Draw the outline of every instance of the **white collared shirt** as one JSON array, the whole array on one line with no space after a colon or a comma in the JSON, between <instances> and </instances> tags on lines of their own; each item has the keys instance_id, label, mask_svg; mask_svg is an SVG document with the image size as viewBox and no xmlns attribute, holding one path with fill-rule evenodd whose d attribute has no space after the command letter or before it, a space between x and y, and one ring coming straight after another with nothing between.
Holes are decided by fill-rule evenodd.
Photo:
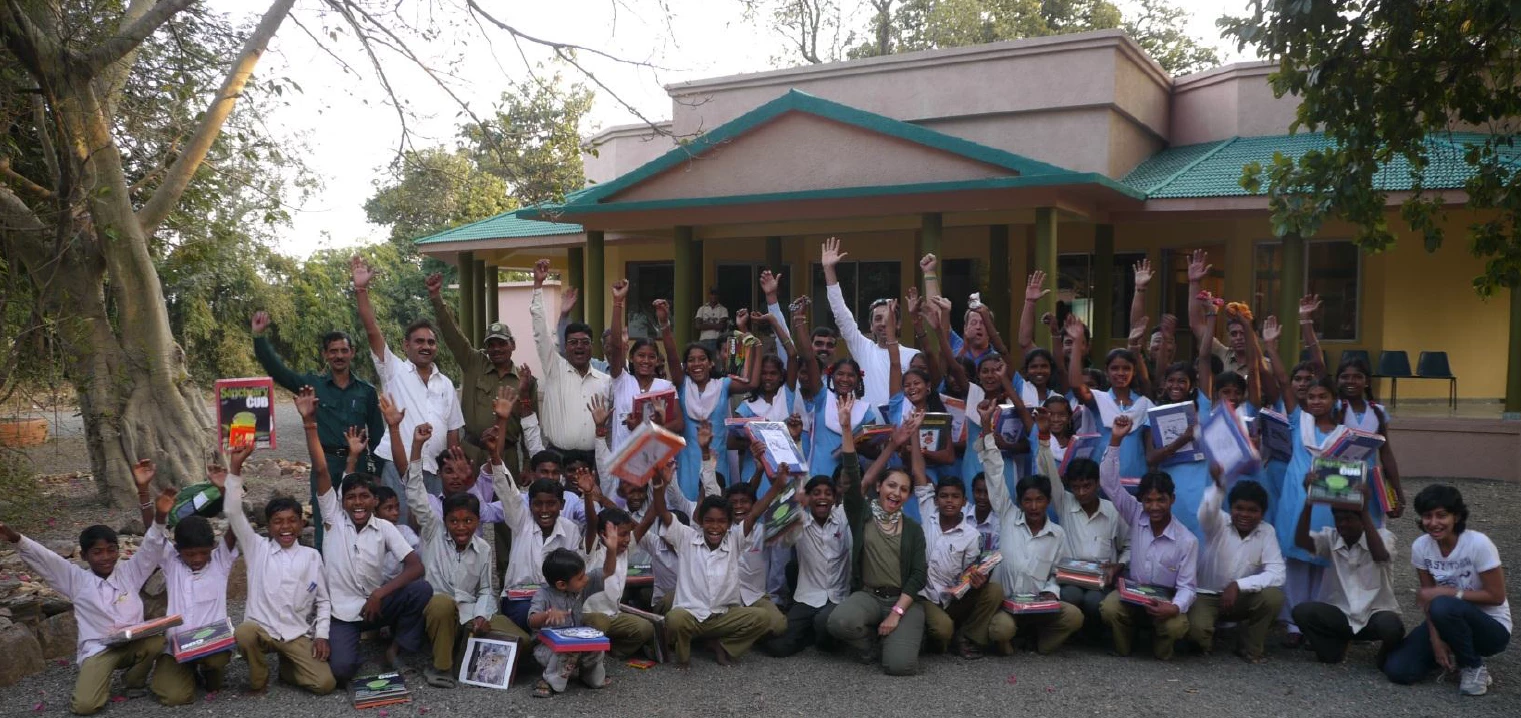
<instances>
[{"instance_id":1,"label":"white collared shirt","mask_svg":"<svg viewBox=\"0 0 1521 718\"><path fill-rule=\"evenodd\" d=\"M1125 564L1129 557L1129 527L1120 517L1113 503L1106 499L1099 498L1098 508L1091 516L1072 495L1057 484L1053 489L1053 507L1065 534L1068 553L1073 559Z\"/></svg>"},{"instance_id":2,"label":"white collared shirt","mask_svg":"<svg viewBox=\"0 0 1521 718\"><path fill-rule=\"evenodd\" d=\"M701 531L672 520L664 530L664 536L678 554L678 577L673 607L688 611L700 622L740 605L739 574L740 536L732 531L726 533L717 548L709 549Z\"/></svg>"},{"instance_id":3,"label":"white collared shirt","mask_svg":"<svg viewBox=\"0 0 1521 718\"><path fill-rule=\"evenodd\" d=\"M593 450L597 429L587 408L593 396L611 399L612 379L607 373L590 366L584 375L574 369L557 350L555 338L546 322L542 287L533 291L530 308L537 351L544 376L539 418L544 439L558 450Z\"/></svg>"},{"instance_id":4,"label":"white collared shirt","mask_svg":"<svg viewBox=\"0 0 1521 718\"><path fill-rule=\"evenodd\" d=\"M347 512L343 511L336 490L330 489L317 497L326 530L322 551L330 596L332 618L348 622L360 622L362 607L373 592L385 583L383 558L388 555L400 562L414 551L394 524L371 514L363 528L356 527Z\"/></svg>"},{"instance_id":5,"label":"white collared shirt","mask_svg":"<svg viewBox=\"0 0 1521 718\"><path fill-rule=\"evenodd\" d=\"M657 521L639 540L638 544L648 556L653 578L652 601L656 601L675 591L678 583L679 557L673 548L666 543Z\"/></svg>"},{"instance_id":6,"label":"white collared shirt","mask_svg":"<svg viewBox=\"0 0 1521 718\"><path fill-rule=\"evenodd\" d=\"M617 555L614 575L603 576L602 590L586 597L583 612L596 613L615 618L619 613L619 606L626 585L629 565L629 557L627 551ZM586 560L587 572L600 571L604 566L608 548L599 538L597 545Z\"/></svg>"},{"instance_id":7,"label":"white collared shirt","mask_svg":"<svg viewBox=\"0 0 1521 718\"><path fill-rule=\"evenodd\" d=\"M994 477L985 481L991 505L1000 518L999 547L1002 559L994 574L1004 588L1006 596L1060 592L1053 575L1055 564L1068 557L1067 542L1063 528L1048 519L1039 532L1032 535L1022 510L1011 498L1005 481L993 479L1003 476L1003 459L991 433L978 438L977 446L986 477Z\"/></svg>"},{"instance_id":8,"label":"white collared shirt","mask_svg":"<svg viewBox=\"0 0 1521 718\"><path fill-rule=\"evenodd\" d=\"M764 540L765 531L763 526L755 525L749 534L745 535L743 522L736 522L730 529L730 534L736 534L738 544L742 551L739 561L739 587L741 604L749 607L757 601L768 596L766 589L766 581L769 567L768 554Z\"/></svg>"},{"instance_id":9,"label":"white collared shirt","mask_svg":"<svg viewBox=\"0 0 1521 718\"><path fill-rule=\"evenodd\" d=\"M557 548L564 548L584 554L582 528L562 514L557 517L554 527L547 537L535 520L526 502L511 497L524 495L515 485L505 467L499 463L493 463L493 488L500 500L507 524L514 534L503 583L502 596L506 596L509 589L522 589L543 585L542 565L545 556Z\"/></svg>"},{"instance_id":10,"label":"white collared shirt","mask_svg":"<svg viewBox=\"0 0 1521 718\"><path fill-rule=\"evenodd\" d=\"M77 625L76 662L81 663L106 649L104 641L113 631L144 621L143 608L139 593L143 585L158 566L166 545L163 525L156 523L148 529L137 552L131 557L118 561L109 577L101 578L89 569L75 565L44 546L24 536L20 540L19 552L24 562L40 575L49 586L72 601Z\"/></svg>"},{"instance_id":11,"label":"white collared shirt","mask_svg":"<svg viewBox=\"0 0 1521 718\"><path fill-rule=\"evenodd\" d=\"M1254 593L1270 587L1282 587L1285 581L1285 565L1274 527L1264 521L1244 538L1234 527L1227 513L1220 508L1225 492L1212 483L1205 491L1198 512L1199 523L1206 538L1198 563L1198 587L1201 592L1220 593L1233 581L1241 592Z\"/></svg>"},{"instance_id":12,"label":"white collared shirt","mask_svg":"<svg viewBox=\"0 0 1521 718\"><path fill-rule=\"evenodd\" d=\"M810 514L803 518L803 528L786 533L784 541L796 547L798 566L797 584L793 596L794 600L814 608L822 608L828 603L841 603L848 594L851 563L852 533L842 506L837 504L832 508L827 520L821 524Z\"/></svg>"},{"instance_id":13,"label":"white collared shirt","mask_svg":"<svg viewBox=\"0 0 1521 718\"><path fill-rule=\"evenodd\" d=\"M925 586L919 596L943 607L949 604L952 599L946 596L945 590L957 584L966 568L978 561L981 553L982 538L974 519L967 519L963 513L963 521L948 531L942 530L935 501L936 488L931 485L922 485L915 488L915 493L919 501L926 545L927 573Z\"/></svg>"},{"instance_id":14,"label":"white collared shirt","mask_svg":"<svg viewBox=\"0 0 1521 718\"><path fill-rule=\"evenodd\" d=\"M441 509L434 509L433 502L439 500L427 493L420 463L409 463L406 479L406 494L413 516L417 518L421 529L419 553L425 570L426 579L436 595L450 596L456 602L459 622L463 624L475 618L489 619L497 612L493 579L494 564L491 544L477 533L471 535L469 544L461 551L446 528Z\"/></svg>"},{"instance_id":15,"label":"white collared shirt","mask_svg":"<svg viewBox=\"0 0 1521 718\"><path fill-rule=\"evenodd\" d=\"M427 422L435 429L422 449L422 469L429 473L438 473L436 457L447 448L447 432L463 428L464 422L459 397L451 380L442 374L436 363L425 384L413 362L384 347L384 355L371 354L381 382L381 388L405 413L400 427L403 437L409 439L417 426ZM377 458L393 460L388 426L373 451Z\"/></svg>"},{"instance_id":16,"label":"white collared shirt","mask_svg":"<svg viewBox=\"0 0 1521 718\"><path fill-rule=\"evenodd\" d=\"M328 638L331 610L321 556L318 550L295 543L288 549L282 548L275 539L259 536L239 508L224 513L244 555L247 575L248 593L245 605L245 620L252 621L261 627L276 641L284 642L303 636L321 639ZM223 505L230 507L242 507L243 479L237 475L228 475Z\"/></svg>"},{"instance_id":17,"label":"white collared shirt","mask_svg":"<svg viewBox=\"0 0 1521 718\"><path fill-rule=\"evenodd\" d=\"M216 540L207 564L199 570L193 570L181 559L176 551L166 550L160 562L160 569L164 575L168 598L167 613L181 615L182 625L168 629L166 636L171 637L225 621L228 617L226 605L227 586L233 563L240 554L237 549L228 549L225 537ZM171 652L171 645L166 642L165 653Z\"/></svg>"},{"instance_id":18,"label":"white collared shirt","mask_svg":"<svg viewBox=\"0 0 1521 718\"><path fill-rule=\"evenodd\" d=\"M1347 545L1336 527L1325 527L1311 535L1317 556L1330 561L1333 571L1325 572L1317 599L1336 607L1346 615L1350 629L1355 634L1365 628L1373 614L1382 611L1401 612L1392 586L1393 563L1397 551L1396 536L1386 528L1377 529L1390 557L1385 563L1375 561L1368 547L1366 531L1355 545Z\"/></svg>"}]
</instances>

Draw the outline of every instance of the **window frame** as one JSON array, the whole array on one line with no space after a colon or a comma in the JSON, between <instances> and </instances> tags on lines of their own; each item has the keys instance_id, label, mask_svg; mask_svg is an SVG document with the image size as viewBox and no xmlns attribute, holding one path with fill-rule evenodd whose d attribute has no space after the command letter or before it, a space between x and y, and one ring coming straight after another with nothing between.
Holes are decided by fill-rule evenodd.
<instances>
[{"instance_id":1,"label":"window frame","mask_svg":"<svg viewBox=\"0 0 1521 718\"><path fill-rule=\"evenodd\" d=\"M1306 239L1306 258L1302 285L1307 292L1310 287L1310 245L1340 243L1349 245L1353 248L1357 264L1355 274L1355 314L1353 324L1353 335L1349 338L1331 338L1326 335L1324 322L1318 320L1316 329L1318 341L1325 343L1359 345L1363 342L1363 326L1365 299L1365 254L1353 239L1338 237ZM1281 256L1283 241L1277 237L1255 241L1252 246L1252 293L1255 300L1256 286L1260 269L1258 265L1258 250L1265 247L1275 248ZM1272 279L1278 282L1277 295L1282 293L1281 259L1280 268L1274 272ZM1277 313L1277 307L1267 307L1264 316ZM1279 321L1288 321L1281 317ZM1290 319L1297 321L1297 316Z\"/></svg>"},{"instance_id":2,"label":"window frame","mask_svg":"<svg viewBox=\"0 0 1521 718\"><path fill-rule=\"evenodd\" d=\"M840 262L836 267L837 277L842 266L850 265L854 274L852 288L854 297L845 296L845 301L856 319L858 331L865 336L870 337L870 302L883 297L876 297L866 301L867 307L863 310L860 306L860 265L891 265L896 268L898 288L902 287L904 261L899 260L881 259L883 260L851 260ZM823 326L825 320L823 313L828 312L828 324L839 331L839 325L827 303L827 288L822 277L822 262L811 260L807 263L809 274L809 295L812 302L812 319L814 327ZM897 298L899 292L895 291L889 298Z\"/></svg>"}]
</instances>

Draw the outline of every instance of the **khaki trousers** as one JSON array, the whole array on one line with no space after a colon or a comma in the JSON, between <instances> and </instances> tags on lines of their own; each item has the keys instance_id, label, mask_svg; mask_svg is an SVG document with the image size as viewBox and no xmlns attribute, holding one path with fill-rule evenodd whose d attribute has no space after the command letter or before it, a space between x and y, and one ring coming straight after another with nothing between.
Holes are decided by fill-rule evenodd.
<instances>
[{"instance_id":1,"label":"khaki trousers","mask_svg":"<svg viewBox=\"0 0 1521 718\"><path fill-rule=\"evenodd\" d=\"M335 688L336 682L327 662L318 659L313 656L313 641L305 635L286 641L277 641L262 627L250 620L236 627L235 640L240 652L248 663L250 688L255 691L264 690L268 684L269 673L266 653L275 652L280 656L279 677L283 682L296 686L316 695L326 695Z\"/></svg>"},{"instance_id":2,"label":"khaki trousers","mask_svg":"<svg viewBox=\"0 0 1521 718\"><path fill-rule=\"evenodd\" d=\"M128 689L141 689L147 686L149 673L157 656L162 653L164 646L164 636L150 636L110 648L88 658L80 665L79 672L71 702L71 711L78 715L88 715L98 712L107 702L110 696L111 675L118 669L126 668L125 684Z\"/></svg>"}]
</instances>

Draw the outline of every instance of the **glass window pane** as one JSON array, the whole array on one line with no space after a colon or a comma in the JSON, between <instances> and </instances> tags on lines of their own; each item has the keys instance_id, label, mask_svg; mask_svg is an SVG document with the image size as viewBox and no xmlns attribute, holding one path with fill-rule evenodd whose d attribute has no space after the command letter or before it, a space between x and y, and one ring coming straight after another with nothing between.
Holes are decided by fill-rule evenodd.
<instances>
[{"instance_id":1,"label":"glass window pane","mask_svg":"<svg viewBox=\"0 0 1521 718\"><path fill-rule=\"evenodd\" d=\"M756 271L753 265L745 264L719 264L715 269L716 284L719 294L719 302L729 310L731 320L741 308L753 309L756 280Z\"/></svg>"},{"instance_id":2,"label":"glass window pane","mask_svg":"<svg viewBox=\"0 0 1521 718\"><path fill-rule=\"evenodd\" d=\"M1323 303L1323 312L1317 323L1317 329L1323 339L1354 341L1358 336L1359 281L1361 253L1354 243L1344 241L1310 242L1307 248L1307 275L1306 291L1320 296Z\"/></svg>"},{"instance_id":3,"label":"glass window pane","mask_svg":"<svg viewBox=\"0 0 1521 718\"><path fill-rule=\"evenodd\" d=\"M815 327L822 326L837 327L829 306L825 282L821 264L814 261L811 265L812 273L812 317ZM851 308L853 313L860 314L856 304L856 284L857 262L843 262L836 266L836 273L846 305Z\"/></svg>"},{"instance_id":4,"label":"glass window pane","mask_svg":"<svg viewBox=\"0 0 1521 718\"><path fill-rule=\"evenodd\" d=\"M1063 254L1058 256L1056 286L1056 297L1058 304L1058 320L1064 320L1065 314L1069 311L1076 314L1085 323L1091 324L1090 300L1092 283L1091 270L1091 254Z\"/></svg>"},{"instance_id":5,"label":"glass window pane","mask_svg":"<svg viewBox=\"0 0 1521 718\"><path fill-rule=\"evenodd\" d=\"M861 331L865 334L870 334L870 306L876 300L884 298L901 298L900 262L859 262L857 266L857 280L858 286L856 303L852 308Z\"/></svg>"}]
</instances>

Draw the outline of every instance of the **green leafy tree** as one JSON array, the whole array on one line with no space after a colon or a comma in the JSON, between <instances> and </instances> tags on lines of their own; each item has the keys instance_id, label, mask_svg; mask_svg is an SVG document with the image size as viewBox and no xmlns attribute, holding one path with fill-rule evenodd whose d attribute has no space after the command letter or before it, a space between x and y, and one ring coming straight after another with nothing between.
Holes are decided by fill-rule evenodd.
<instances>
[{"instance_id":1,"label":"green leafy tree","mask_svg":"<svg viewBox=\"0 0 1521 718\"><path fill-rule=\"evenodd\" d=\"M481 169L471 150L432 148L406 152L401 159L397 179L392 183L382 187L365 203L365 213L372 223L391 226L391 241L410 253L413 240L465 223L489 217L518 207L502 178Z\"/></svg>"},{"instance_id":2,"label":"green leafy tree","mask_svg":"<svg viewBox=\"0 0 1521 718\"><path fill-rule=\"evenodd\" d=\"M1473 288L1484 297L1521 285L1521 176L1516 170L1514 119L1521 107L1521 17L1513 4L1478 1L1364 3L1351 0L1302 0L1291 3L1254 2L1252 17L1222 19L1226 33L1279 63L1271 81L1275 95L1295 95L1301 100L1291 129L1324 132L1331 146L1295 157L1275 156L1269 166L1249 165L1243 173L1243 186L1268 194L1276 234L1314 235L1326 218L1339 217L1354 226L1354 240L1368 251L1382 251L1394 244L1386 193L1375 189L1374 174L1400 160L1410 166L1413 189L1401 204L1400 216L1432 252L1443 244L1443 197L1426 189L1422 172L1435 150L1427 137L1465 129L1486 134L1464 136L1464 160L1473 173L1464 186L1469 210L1485 210L1468 227L1471 250L1486 263L1483 273L1473 279Z\"/></svg>"},{"instance_id":3,"label":"green leafy tree","mask_svg":"<svg viewBox=\"0 0 1521 718\"><path fill-rule=\"evenodd\" d=\"M1202 44L1184 30L1189 15L1186 10L1163 0L1138 0L1133 11L1122 23L1123 29L1148 55L1154 59L1169 73L1176 76L1208 69L1222 64L1219 54L1214 48Z\"/></svg>"},{"instance_id":4,"label":"green leafy tree","mask_svg":"<svg viewBox=\"0 0 1521 718\"><path fill-rule=\"evenodd\" d=\"M550 77L517 84L503 94L493 116L480 122L467 123L459 133L482 170L498 177L507 184L511 196L523 206L561 199L565 194L581 189L586 183L582 158L581 122L593 105L594 94L580 83L567 85L558 73Z\"/></svg>"}]
</instances>

